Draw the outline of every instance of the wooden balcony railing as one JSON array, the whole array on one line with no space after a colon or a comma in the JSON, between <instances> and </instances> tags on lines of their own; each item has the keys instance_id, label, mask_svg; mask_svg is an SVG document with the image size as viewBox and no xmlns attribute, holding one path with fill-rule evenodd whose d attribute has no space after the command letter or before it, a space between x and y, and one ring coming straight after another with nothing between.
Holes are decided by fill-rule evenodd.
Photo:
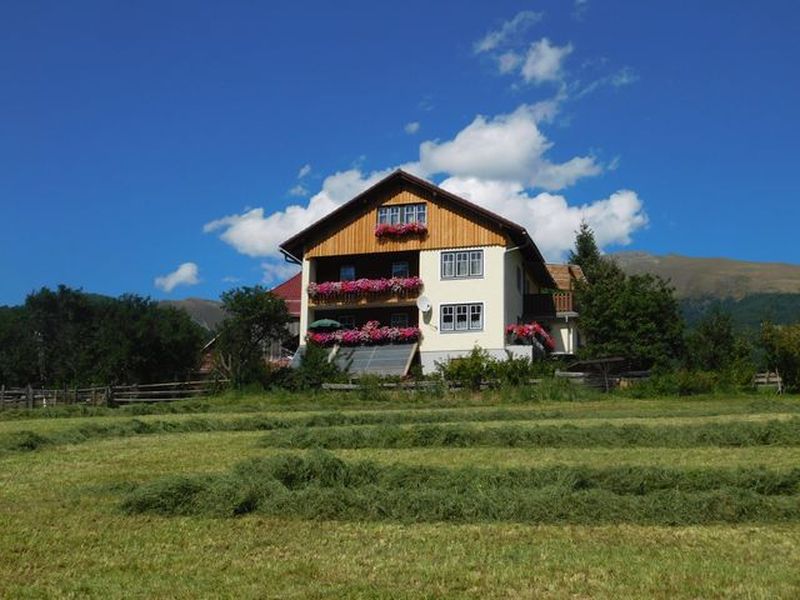
<instances>
[{"instance_id":1,"label":"wooden balcony railing","mask_svg":"<svg viewBox=\"0 0 800 600\"><path fill-rule=\"evenodd\" d=\"M423 284L418 276L398 278L364 279L350 281L324 282L319 284L310 284L307 291L309 299L309 305L313 306L328 305L363 305L404 304L413 303L420 294Z\"/></svg>"},{"instance_id":2,"label":"wooden balcony railing","mask_svg":"<svg viewBox=\"0 0 800 600\"><path fill-rule=\"evenodd\" d=\"M574 300L574 296L572 292L558 292L549 294L527 294L524 296L523 307L525 315L533 317L550 316L554 316L559 313L572 312L577 312Z\"/></svg>"}]
</instances>

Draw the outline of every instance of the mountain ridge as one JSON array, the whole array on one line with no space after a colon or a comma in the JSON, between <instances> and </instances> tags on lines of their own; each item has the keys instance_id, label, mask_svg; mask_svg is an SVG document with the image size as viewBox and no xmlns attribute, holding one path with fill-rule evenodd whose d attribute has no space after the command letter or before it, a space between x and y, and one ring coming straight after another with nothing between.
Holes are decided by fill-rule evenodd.
<instances>
[{"instance_id":1,"label":"mountain ridge","mask_svg":"<svg viewBox=\"0 0 800 600\"><path fill-rule=\"evenodd\" d=\"M690 298L711 297L723 299L728 298L739 300L752 294L800 294L800 265L788 263L747 261L721 257L706 258L690 257L674 253L657 255L642 251L625 251L608 255L628 274L639 274L648 273L668 279L672 283L679 298Z\"/></svg>"}]
</instances>

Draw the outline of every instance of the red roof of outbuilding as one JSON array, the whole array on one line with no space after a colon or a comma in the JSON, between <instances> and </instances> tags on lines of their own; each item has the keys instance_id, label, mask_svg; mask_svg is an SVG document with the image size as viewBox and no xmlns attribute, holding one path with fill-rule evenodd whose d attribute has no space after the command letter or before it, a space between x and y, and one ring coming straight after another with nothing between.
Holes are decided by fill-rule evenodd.
<instances>
[{"instance_id":1,"label":"red roof of outbuilding","mask_svg":"<svg viewBox=\"0 0 800 600\"><path fill-rule=\"evenodd\" d=\"M301 309L301 287L302 289L301 272L271 290L272 293L282 298L286 303L290 315L299 317Z\"/></svg>"}]
</instances>

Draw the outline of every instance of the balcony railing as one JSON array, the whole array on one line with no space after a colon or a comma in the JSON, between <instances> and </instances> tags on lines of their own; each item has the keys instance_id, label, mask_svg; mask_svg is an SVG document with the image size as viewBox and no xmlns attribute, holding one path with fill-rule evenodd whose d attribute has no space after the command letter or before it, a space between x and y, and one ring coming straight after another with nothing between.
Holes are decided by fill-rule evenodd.
<instances>
[{"instance_id":1,"label":"balcony railing","mask_svg":"<svg viewBox=\"0 0 800 600\"><path fill-rule=\"evenodd\" d=\"M572 292L557 292L549 294L527 294L524 296L523 307L525 315L533 317L550 316L555 316L560 313L577 312L574 300L574 296Z\"/></svg>"},{"instance_id":2,"label":"balcony railing","mask_svg":"<svg viewBox=\"0 0 800 600\"><path fill-rule=\"evenodd\" d=\"M418 297L423 285L422 280L416 276L374 279L361 279L350 281L343 281L316 283L310 283L307 291L310 305L332 305L397 304L405 302L412 302Z\"/></svg>"}]
</instances>

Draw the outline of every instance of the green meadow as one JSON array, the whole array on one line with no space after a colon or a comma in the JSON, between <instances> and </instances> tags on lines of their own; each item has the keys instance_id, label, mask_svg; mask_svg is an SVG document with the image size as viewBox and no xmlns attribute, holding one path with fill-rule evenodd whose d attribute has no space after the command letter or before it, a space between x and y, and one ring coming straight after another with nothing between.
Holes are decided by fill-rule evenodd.
<instances>
[{"instance_id":1,"label":"green meadow","mask_svg":"<svg viewBox=\"0 0 800 600\"><path fill-rule=\"evenodd\" d=\"M535 597L540 598L793 598L800 595L800 400L763 395L639 400L610 396L578 401L539 401L497 393L436 397L397 393L374 398L320 393L235 396L120 409L59 407L43 410L0 413L0 597L473 598Z\"/></svg>"}]
</instances>

